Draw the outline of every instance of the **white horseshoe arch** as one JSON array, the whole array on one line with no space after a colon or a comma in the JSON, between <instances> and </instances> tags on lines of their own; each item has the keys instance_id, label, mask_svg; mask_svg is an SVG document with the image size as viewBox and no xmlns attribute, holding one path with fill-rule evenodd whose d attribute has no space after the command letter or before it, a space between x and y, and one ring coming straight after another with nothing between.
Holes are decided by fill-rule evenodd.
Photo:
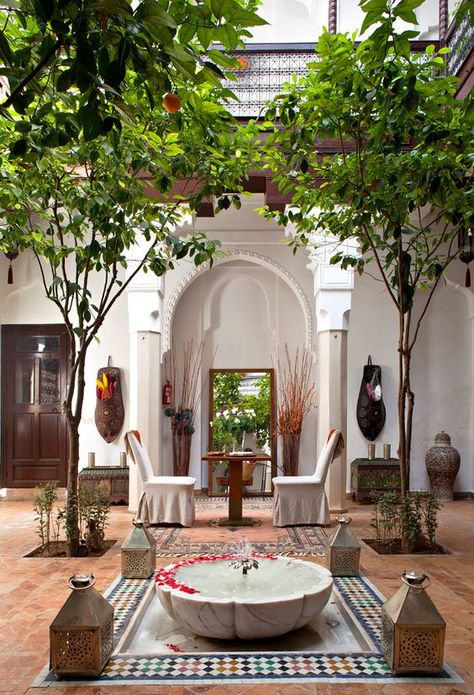
<instances>
[{"instance_id":1,"label":"white horseshoe arch","mask_svg":"<svg viewBox=\"0 0 474 695\"><path fill-rule=\"evenodd\" d=\"M306 346L313 351L314 324L309 301L301 286L286 269L275 261L261 254L243 249L237 248L226 252L226 257L218 260L214 265L220 265L233 260L246 260L265 267L275 273L287 283L294 293L302 309L305 321L306 335ZM170 349L171 341L171 326L179 299L194 280L210 268L207 263L197 267L182 277L170 297L165 302L162 339L161 346L162 356Z\"/></svg>"}]
</instances>

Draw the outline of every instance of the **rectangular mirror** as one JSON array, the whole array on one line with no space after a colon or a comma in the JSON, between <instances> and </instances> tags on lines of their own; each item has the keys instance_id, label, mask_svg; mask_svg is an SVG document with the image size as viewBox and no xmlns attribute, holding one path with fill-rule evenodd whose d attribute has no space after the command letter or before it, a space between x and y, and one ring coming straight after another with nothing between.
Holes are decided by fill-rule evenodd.
<instances>
[{"instance_id":1,"label":"rectangular mirror","mask_svg":"<svg viewBox=\"0 0 474 695\"><path fill-rule=\"evenodd\" d=\"M271 479L276 473L276 445L274 429L274 369L211 369L209 381L209 454L211 459L208 463L208 494L223 496L228 494L229 479L228 472L229 463L224 460L219 459L219 455L240 454L244 457L244 452L248 452L249 460L244 460L242 466L243 495L271 495Z\"/></svg>"}]
</instances>

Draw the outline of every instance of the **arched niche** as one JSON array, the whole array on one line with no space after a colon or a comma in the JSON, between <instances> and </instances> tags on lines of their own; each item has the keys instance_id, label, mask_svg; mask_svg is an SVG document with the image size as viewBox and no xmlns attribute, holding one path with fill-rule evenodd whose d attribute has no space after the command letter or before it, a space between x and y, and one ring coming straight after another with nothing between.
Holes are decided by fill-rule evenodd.
<instances>
[{"instance_id":1,"label":"arched niche","mask_svg":"<svg viewBox=\"0 0 474 695\"><path fill-rule=\"evenodd\" d=\"M307 348L314 350L314 323L309 301L300 284L285 268L272 259L263 255L243 249L227 250L227 256L217 261L212 269L213 273L227 264L231 264L237 260L246 262L254 265L256 269L260 267L269 270L285 283L294 295L298 303L304 324L304 343ZM209 272L209 267L206 265L195 268L181 278L171 295L165 298L162 340L162 352L165 353L169 351L171 343L172 327L177 306L180 300L190 285L205 273ZM254 279L258 282L258 276ZM206 319L208 325L210 320Z\"/></svg>"},{"instance_id":2,"label":"arched niche","mask_svg":"<svg viewBox=\"0 0 474 695\"><path fill-rule=\"evenodd\" d=\"M165 299L165 309L163 338L164 358L168 355L172 342L178 355L180 345L192 339L197 344L204 339L204 351L200 379L202 398L199 412L196 416L191 456L191 475L201 478L202 486L206 486L206 472L199 467L199 456L208 449L208 368L262 369L274 367L276 349L287 342L291 348L303 345L313 347L313 323L308 300L299 285L286 270L270 259L255 253L239 250L232 252L224 259L218 261L212 269L197 268L183 277L171 295ZM307 459L313 464L314 459L314 427L308 427ZM164 456L170 457L170 444L166 420L163 434Z\"/></svg>"}]
</instances>

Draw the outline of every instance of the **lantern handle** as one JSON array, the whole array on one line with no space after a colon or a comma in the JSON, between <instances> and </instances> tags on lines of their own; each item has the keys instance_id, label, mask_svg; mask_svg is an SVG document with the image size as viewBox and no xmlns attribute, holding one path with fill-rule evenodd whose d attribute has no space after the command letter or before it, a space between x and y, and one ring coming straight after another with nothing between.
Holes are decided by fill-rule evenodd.
<instances>
[{"instance_id":1,"label":"lantern handle","mask_svg":"<svg viewBox=\"0 0 474 695\"><path fill-rule=\"evenodd\" d=\"M336 517L336 521L342 524L344 523L348 525L351 523L352 519L350 516L342 515Z\"/></svg>"},{"instance_id":2,"label":"lantern handle","mask_svg":"<svg viewBox=\"0 0 474 695\"><path fill-rule=\"evenodd\" d=\"M422 572L410 571L405 570L401 577L402 581L410 587L417 589L426 589L431 583L429 577Z\"/></svg>"},{"instance_id":3,"label":"lantern handle","mask_svg":"<svg viewBox=\"0 0 474 695\"><path fill-rule=\"evenodd\" d=\"M68 586L73 590L79 591L91 588L95 584L96 580L95 575L91 573L90 575L85 575L75 574L70 577L68 581ZM84 585L79 585L79 586L74 583L74 580L84 582ZM85 581L87 578L87 584Z\"/></svg>"}]
</instances>

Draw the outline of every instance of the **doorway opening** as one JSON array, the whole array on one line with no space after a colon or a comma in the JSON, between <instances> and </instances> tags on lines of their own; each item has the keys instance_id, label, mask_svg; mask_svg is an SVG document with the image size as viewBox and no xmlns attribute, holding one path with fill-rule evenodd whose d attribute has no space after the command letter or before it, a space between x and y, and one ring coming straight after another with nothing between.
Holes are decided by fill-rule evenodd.
<instances>
[{"instance_id":1,"label":"doorway opening","mask_svg":"<svg viewBox=\"0 0 474 695\"><path fill-rule=\"evenodd\" d=\"M213 496L226 496L229 492L229 456L242 456L242 491L245 496L271 495L271 479L276 473L276 465L274 377L274 369L211 369L209 379L209 439L208 474L208 495Z\"/></svg>"}]
</instances>

